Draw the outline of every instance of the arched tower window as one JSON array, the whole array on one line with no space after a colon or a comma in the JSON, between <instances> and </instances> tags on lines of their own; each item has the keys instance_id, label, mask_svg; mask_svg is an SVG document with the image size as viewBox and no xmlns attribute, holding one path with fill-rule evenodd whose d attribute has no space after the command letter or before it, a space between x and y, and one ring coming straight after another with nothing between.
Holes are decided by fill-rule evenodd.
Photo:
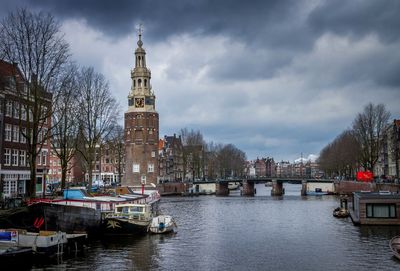
<instances>
[{"instance_id":1,"label":"arched tower window","mask_svg":"<svg viewBox=\"0 0 400 271\"><path fill-rule=\"evenodd\" d=\"M133 80L133 87L136 87L136 80Z\"/></svg>"},{"instance_id":2,"label":"arched tower window","mask_svg":"<svg viewBox=\"0 0 400 271\"><path fill-rule=\"evenodd\" d=\"M140 79L138 79L138 87L142 87L142 80Z\"/></svg>"},{"instance_id":3,"label":"arched tower window","mask_svg":"<svg viewBox=\"0 0 400 271\"><path fill-rule=\"evenodd\" d=\"M144 79L144 87L147 87L147 79Z\"/></svg>"}]
</instances>

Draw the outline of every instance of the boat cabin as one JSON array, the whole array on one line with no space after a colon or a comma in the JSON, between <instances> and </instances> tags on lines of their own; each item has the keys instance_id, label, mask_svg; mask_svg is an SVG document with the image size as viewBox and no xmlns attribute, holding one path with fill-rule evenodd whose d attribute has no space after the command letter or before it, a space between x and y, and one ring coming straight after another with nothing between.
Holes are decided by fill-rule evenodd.
<instances>
[{"instance_id":1,"label":"boat cabin","mask_svg":"<svg viewBox=\"0 0 400 271\"><path fill-rule=\"evenodd\" d=\"M147 220L151 219L152 215L152 206L148 204L118 204L120 205L116 205L114 214L113 215L118 217L131 219L142 220Z\"/></svg>"},{"instance_id":2,"label":"boat cabin","mask_svg":"<svg viewBox=\"0 0 400 271\"><path fill-rule=\"evenodd\" d=\"M352 205L350 209L350 215L352 219L354 224L359 225L400 225L400 194L387 191L373 192L366 191L366 192L360 191L362 192L353 192Z\"/></svg>"}]
</instances>

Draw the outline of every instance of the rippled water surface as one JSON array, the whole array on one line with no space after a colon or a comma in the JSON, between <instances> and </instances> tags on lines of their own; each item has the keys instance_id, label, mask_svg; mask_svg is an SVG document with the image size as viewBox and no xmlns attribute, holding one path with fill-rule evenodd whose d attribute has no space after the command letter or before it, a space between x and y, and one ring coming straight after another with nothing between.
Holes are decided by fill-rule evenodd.
<instances>
[{"instance_id":1,"label":"rippled water surface","mask_svg":"<svg viewBox=\"0 0 400 271\"><path fill-rule=\"evenodd\" d=\"M204 196L198 197L163 197L159 208L163 213L172 215L178 223L178 233L174 235L150 235L137 238L109 238L92 242L85 255L80 255L54 263L31 266L35 270L215 270L400 270L400 262L393 258L388 243L391 237L400 234L400 227L355 227L349 219L337 219L332 216L332 210L338 206L338 201L334 196L312 197L300 197L300 185L286 185L286 195L282 197L270 197L270 188L258 184L256 197L240 197L238 191L227 197Z\"/></svg>"}]
</instances>

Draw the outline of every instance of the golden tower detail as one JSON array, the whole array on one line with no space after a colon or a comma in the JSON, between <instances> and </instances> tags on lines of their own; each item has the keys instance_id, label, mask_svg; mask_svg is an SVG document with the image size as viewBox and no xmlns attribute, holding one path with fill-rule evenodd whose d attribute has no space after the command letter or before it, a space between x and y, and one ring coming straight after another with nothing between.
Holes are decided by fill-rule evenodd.
<instances>
[{"instance_id":1,"label":"golden tower detail","mask_svg":"<svg viewBox=\"0 0 400 271\"><path fill-rule=\"evenodd\" d=\"M122 181L122 185L131 186L137 186L143 184L157 183L158 171L158 152L159 130L159 116L155 109L155 96L152 90L150 81L151 77L151 72L146 66L146 55L141 38L142 34L141 29L139 29L139 39L137 43L138 46L135 51L135 66L131 73L132 85L128 97L128 110L125 114L125 176Z\"/></svg>"}]
</instances>

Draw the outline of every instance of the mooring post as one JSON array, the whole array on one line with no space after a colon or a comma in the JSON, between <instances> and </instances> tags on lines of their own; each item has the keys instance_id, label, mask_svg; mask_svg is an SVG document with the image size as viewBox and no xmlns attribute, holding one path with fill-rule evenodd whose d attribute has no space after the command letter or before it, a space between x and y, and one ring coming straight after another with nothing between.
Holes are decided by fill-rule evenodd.
<instances>
[{"instance_id":1,"label":"mooring post","mask_svg":"<svg viewBox=\"0 0 400 271\"><path fill-rule=\"evenodd\" d=\"M302 180L302 185L301 194L302 196L306 196L307 194L307 180Z\"/></svg>"}]
</instances>

